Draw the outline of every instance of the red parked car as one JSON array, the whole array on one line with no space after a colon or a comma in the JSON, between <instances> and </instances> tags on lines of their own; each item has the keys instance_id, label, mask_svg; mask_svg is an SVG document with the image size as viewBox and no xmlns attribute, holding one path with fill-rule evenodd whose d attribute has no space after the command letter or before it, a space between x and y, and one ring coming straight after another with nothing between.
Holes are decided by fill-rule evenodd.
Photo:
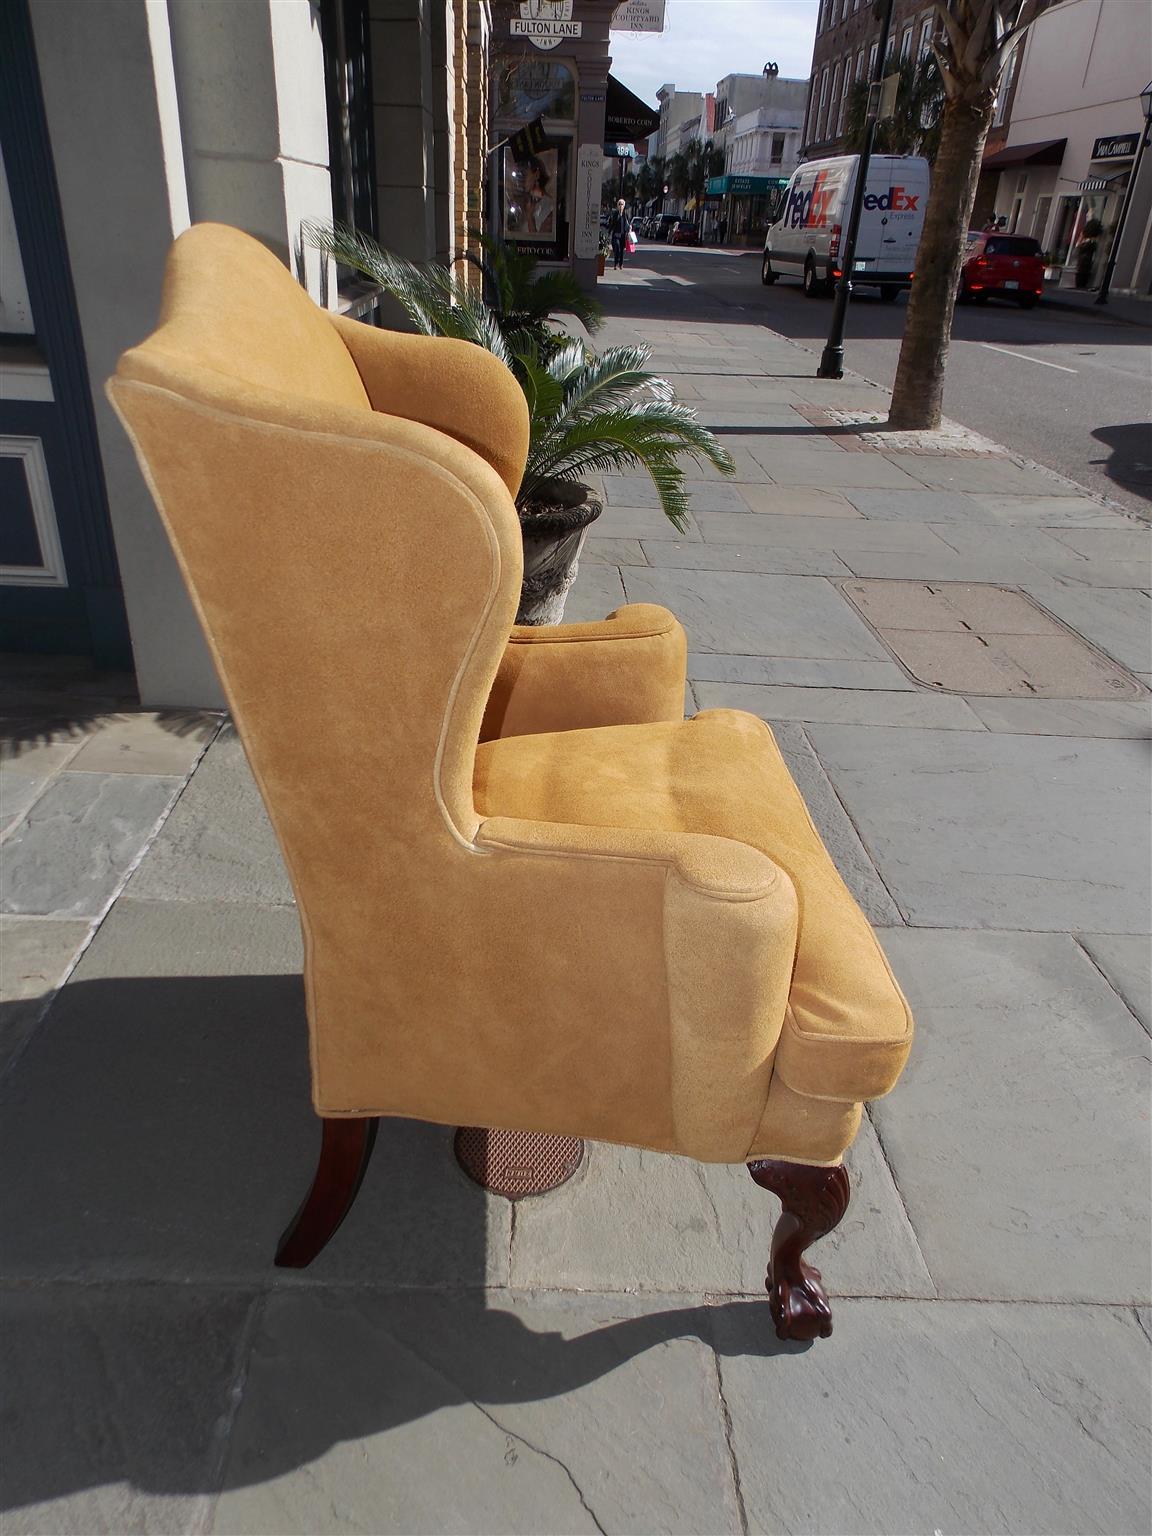
<instances>
[{"instance_id":1,"label":"red parked car","mask_svg":"<svg viewBox=\"0 0 1152 1536\"><path fill-rule=\"evenodd\" d=\"M699 234L697 228L693 225L684 221L678 221L674 226L668 242L673 245L699 245Z\"/></svg>"},{"instance_id":2,"label":"red parked car","mask_svg":"<svg viewBox=\"0 0 1152 1536\"><path fill-rule=\"evenodd\" d=\"M979 233L971 236L962 267L958 299L963 300L984 301L991 295L1014 300L1023 308L1033 308L1042 296L1045 266L1041 244L1032 237L995 233Z\"/></svg>"}]
</instances>

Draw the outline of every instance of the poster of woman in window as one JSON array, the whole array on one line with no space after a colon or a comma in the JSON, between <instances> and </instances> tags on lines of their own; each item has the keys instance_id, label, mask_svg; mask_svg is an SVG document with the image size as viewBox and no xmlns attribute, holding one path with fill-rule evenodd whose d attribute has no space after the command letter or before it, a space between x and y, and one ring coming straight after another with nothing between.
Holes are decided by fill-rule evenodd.
<instances>
[{"instance_id":1,"label":"poster of woman in window","mask_svg":"<svg viewBox=\"0 0 1152 1536\"><path fill-rule=\"evenodd\" d=\"M505 236L514 239L554 239L556 231L558 152L554 147L529 156L519 163L510 155L505 174Z\"/></svg>"}]
</instances>

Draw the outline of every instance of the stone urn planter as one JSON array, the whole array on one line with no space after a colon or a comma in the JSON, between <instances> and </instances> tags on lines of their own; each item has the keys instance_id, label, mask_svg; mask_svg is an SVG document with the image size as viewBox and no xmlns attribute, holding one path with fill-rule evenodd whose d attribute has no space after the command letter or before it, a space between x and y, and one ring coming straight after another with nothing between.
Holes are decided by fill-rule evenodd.
<instances>
[{"instance_id":1,"label":"stone urn planter","mask_svg":"<svg viewBox=\"0 0 1152 1536\"><path fill-rule=\"evenodd\" d=\"M600 516L604 506L585 484L573 481L545 480L536 487L531 500L518 508L524 547L524 571L521 598L515 622L534 626L562 623L567 594L576 576L579 558L589 526Z\"/></svg>"}]
</instances>

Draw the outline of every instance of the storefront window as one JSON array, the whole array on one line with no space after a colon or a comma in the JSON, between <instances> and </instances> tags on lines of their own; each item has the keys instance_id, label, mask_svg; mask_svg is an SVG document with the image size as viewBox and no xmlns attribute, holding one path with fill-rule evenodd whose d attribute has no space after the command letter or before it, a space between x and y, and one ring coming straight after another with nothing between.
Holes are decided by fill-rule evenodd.
<instances>
[{"instance_id":1,"label":"storefront window","mask_svg":"<svg viewBox=\"0 0 1152 1536\"><path fill-rule=\"evenodd\" d=\"M518 159L509 145L504 151L502 169L502 232L505 239L538 259L562 261L568 257L568 187L571 139L554 137L537 153Z\"/></svg>"},{"instance_id":2,"label":"storefront window","mask_svg":"<svg viewBox=\"0 0 1152 1536\"><path fill-rule=\"evenodd\" d=\"M497 114L499 118L524 123L540 116L550 120L571 121L576 118L576 90L574 73L567 65L553 59L517 56L500 59L497 95Z\"/></svg>"}]
</instances>

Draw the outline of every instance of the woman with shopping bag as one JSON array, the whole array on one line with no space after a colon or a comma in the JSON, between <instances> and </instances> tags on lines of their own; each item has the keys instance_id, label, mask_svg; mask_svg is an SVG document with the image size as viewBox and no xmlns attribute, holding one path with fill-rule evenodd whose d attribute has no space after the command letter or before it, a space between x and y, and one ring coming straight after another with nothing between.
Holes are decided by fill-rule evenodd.
<instances>
[{"instance_id":1,"label":"woman with shopping bag","mask_svg":"<svg viewBox=\"0 0 1152 1536\"><path fill-rule=\"evenodd\" d=\"M626 212L626 202L622 198L617 201L616 208L609 219L609 231L611 239L614 269L621 269L624 264L625 253L628 248L628 241L631 234L630 221Z\"/></svg>"}]
</instances>

